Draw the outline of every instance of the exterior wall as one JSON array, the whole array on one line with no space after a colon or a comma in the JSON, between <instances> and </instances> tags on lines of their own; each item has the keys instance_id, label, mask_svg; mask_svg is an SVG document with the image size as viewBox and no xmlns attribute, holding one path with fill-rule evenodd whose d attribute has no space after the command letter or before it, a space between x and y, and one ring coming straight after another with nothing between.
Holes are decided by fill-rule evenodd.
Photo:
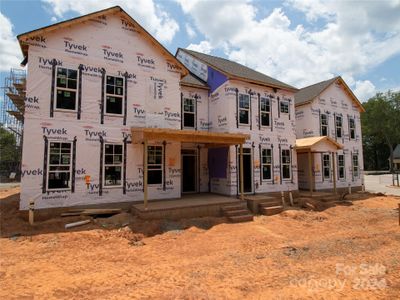
<instances>
[{"instance_id":1,"label":"exterior wall","mask_svg":"<svg viewBox=\"0 0 400 300\"><path fill-rule=\"evenodd\" d=\"M244 148L250 148L252 153L253 171L252 177L253 185L253 193L263 193L292 190L297 190L297 158L294 150L290 148L295 145L295 121L293 93L279 90L276 94L271 88L250 84L245 82L229 80L225 82L210 95L210 117L211 131L222 132L229 132L233 133L237 132L249 134L252 138L245 143ZM236 195L238 192L238 182L237 171L239 147L231 146L229 150L229 155L226 178L210 178L211 184L211 191L223 194ZM237 105L236 90L238 90L238 94L247 94L251 93L251 125L241 125L237 126L237 113L236 109ZM261 180L260 167L260 148L271 148L273 152L273 180ZM272 95L271 103L271 122L272 126L259 128L258 124L259 120L258 93L261 97ZM281 180L280 175L280 158L279 147L283 149L291 149L292 159L291 165L292 169L292 175L290 180ZM278 112L278 98L290 99L290 114L282 114Z\"/></svg>"},{"instance_id":2,"label":"exterior wall","mask_svg":"<svg viewBox=\"0 0 400 300\"><path fill-rule=\"evenodd\" d=\"M34 206L38 208L66 206L110 202L139 200L143 199L143 184L142 180L143 156L142 144L130 144L130 127L162 127L179 129L181 125L180 89L179 85L180 77L179 66L173 61L166 58L121 14L102 17L30 40L28 73L24 139L23 144L21 209L26 209L31 196L39 194ZM44 136L50 141L71 141L76 137L75 191L47 192L41 195L44 170ZM65 112L54 110L54 117L50 116L52 76L52 62L54 58L59 66L77 69L82 64L81 89L81 115L79 120L77 112ZM120 143L127 137L126 166L126 190L124 195L123 188L103 188L103 195L99 196L100 135L105 142ZM102 92L102 67L108 75L118 76L127 75L127 86L126 125L122 117L104 115L104 124L101 124L100 107ZM175 198L180 196L180 143L167 143L165 153L165 186L149 186L149 199ZM92 178L88 189L84 182L84 175L88 175Z\"/></svg>"},{"instance_id":3,"label":"exterior wall","mask_svg":"<svg viewBox=\"0 0 400 300\"><path fill-rule=\"evenodd\" d=\"M337 179L337 187L361 186L363 182L363 158L362 139L360 115L359 108L354 103L342 85L334 83L330 86L309 104L296 106L296 130L297 138L302 138L314 136L320 136L320 114L324 113L328 115L328 130L329 136L344 146L344 150L339 150L336 154L344 154L345 158L345 179ZM333 189L332 158L331 161L331 174L330 179L323 179L321 167L322 163L321 153L315 153L313 156L313 169L315 176L315 186L316 190ZM343 125L342 138L337 138L335 134L335 124L334 115L342 115ZM360 175L357 177L353 176L352 162L351 157L352 154L358 154L359 171ZM349 130L349 117L353 117L355 121L356 132L355 139L350 139ZM308 183L304 183L309 179L302 174L299 179L299 184L300 188L308 187ZM336 164L336 171L338 165L336 156L335 160ZM307 156L303 154L302 158ZM302 171L303 174L308 171Z\"/></svg>"}]
</instances>

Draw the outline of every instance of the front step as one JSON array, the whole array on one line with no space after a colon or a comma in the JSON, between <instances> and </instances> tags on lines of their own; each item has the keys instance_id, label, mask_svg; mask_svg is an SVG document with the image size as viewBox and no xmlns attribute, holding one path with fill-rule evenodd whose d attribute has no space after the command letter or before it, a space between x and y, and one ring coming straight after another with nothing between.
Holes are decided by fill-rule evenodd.
<instances>
[{"instance_id":1,"label":"front step","mask_svg":"<svg viewBox=\"0 0 400 300\"><path fill-rule=\"evenodd\" d=\"M263 202L259 204L259 207L262 208L269 207L282 206L282 201L280 200L272 200L274 201Z\"/></svg>"},{"instance_id":2,"label":"front step","mask_svg":"<svg viewBox=\"0 0 400 300\"><path fill-rule=\"evenodd\" d=\"M222 212L224 216L226 216L229 221L234 223L243 222L253 221L253 216L251 213L248 209L246 203L239 203L234 205L230 205L222 207Z\"/></svg>"},{"instance_id":3,"label":"front step","mask_svg":"<svg viewBox=\"0 0 400 300\"><path fill-rule=\"evenodd\" d=\"M230 216L227 217L230 222L235 223L244 222L248 222L253 221L254 218L252 214L245 214L247 215Z\"/></svg>"},{"instance_id":4,"label":"front step","mask_svg":"<svg viewBox=\"0 0 400 300\"><path fill-rule=\"evenodd\" d=\"M282 205L278 206L266 207L262 207L261 205L260 210L261 214L268 216L270 216L281 213L284 209Z\"/></svg>"}]
</instances>

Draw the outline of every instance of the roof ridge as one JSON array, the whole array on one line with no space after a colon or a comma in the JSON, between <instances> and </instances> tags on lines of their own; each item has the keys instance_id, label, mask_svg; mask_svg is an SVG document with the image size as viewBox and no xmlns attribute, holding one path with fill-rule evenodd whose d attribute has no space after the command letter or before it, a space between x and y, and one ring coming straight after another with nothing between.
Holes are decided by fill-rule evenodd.
<instances>
[{"instance_id":1,"label":"roof ridge","mask_svg":"<svg viewBox=\"0 0 400 300\"><path fill-rule=\"evenodd\" d=\"M316 85L321 84L326 82L335 80L341 77L340 75L333 77L329 79L325 80L312 84L311 85L300 88L299 91L303 90L304 89L312 87Z\"/></svg>"}]
</instances>

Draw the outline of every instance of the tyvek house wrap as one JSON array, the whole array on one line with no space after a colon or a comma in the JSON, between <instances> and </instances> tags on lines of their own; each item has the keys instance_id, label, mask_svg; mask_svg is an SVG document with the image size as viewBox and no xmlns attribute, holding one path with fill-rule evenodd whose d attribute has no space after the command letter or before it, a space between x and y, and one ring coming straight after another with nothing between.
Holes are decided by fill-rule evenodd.
<instances>
[{"instance_id":1,"label":"tyvek house wrap","mask_svg":"<svg viewBox=\"0 0 400 300\"><path fill-rule=\"evenodd\" d=\"M30 39L27 87L27 99L35 99L34 103L30 103L26 107L24 137L23 143L21 209L27 209L30 197L42 193L45 172L45 143L53 141L72 141L76 138L76 151L73 176L75 181L73 191L46 191L35 201L35 207L40 208L138 200L143 199L142 185L143 151L141 144L130 144L130 127L162 127L179 129L181 125L180 110L179 65L174 61L162 55L159 50L146 39L144 33L140 31L121 14L103 16L83 23L54 31L46 36ZM100 158L100 135L105 142L126 144L126 163L124 167L126 178L126 190L122 187L102 189L102 195L99 194ZM52 105L52 92L54 65L53 60L59 66L76 69L80 69L80 108L73 112L57 110ZM164 185L149 186L149 198L156 199L180 197L180 144L167 142L165 148L165 156ZM124 76L126 81L126 108L126 116L117 116L101 115L102 91L102 69L110 76ZM83 179L86 175L90 175L91 181L88 189Z\"/></svg>"},{"instance_id":2,"label":"tyvek house wrap","mask_svg":"<svg viewBox=\"0 0 400 300\"><path fill-rule=\"evenodd\" d=\"M337 187L357 186L361 186L363 182L363 162L362 139L361 124L359 107L354 102L345 90L342 84L333 83L317 97L314 101L309 104L298 106L296 109L296 124L297 136L300 138L320 135L320 114L326 114L328 119L328 130L329 136L344 146L343 150L338 150L335 156L336 169ZM333 187L333 170L332 157L330 161L331 174L330 178L323 178L321 153L315 153L313 156L313 170L315 178L315 188L318 190L325 189L329 189ZM299 186L302 188L308 188L308 170L307 160L303 164L299 173ZM337 155L344 154L345 168L345 174L344 178L338 178L338 168ZM342 137L336 138L335 116L341 116L343 121L342 128ZM359 176L354 176L353 171L352 158L352 154L358 154ZM355 122L355 139L349 139L349 118L354 118Z\"/></svg>"}]
</instances>

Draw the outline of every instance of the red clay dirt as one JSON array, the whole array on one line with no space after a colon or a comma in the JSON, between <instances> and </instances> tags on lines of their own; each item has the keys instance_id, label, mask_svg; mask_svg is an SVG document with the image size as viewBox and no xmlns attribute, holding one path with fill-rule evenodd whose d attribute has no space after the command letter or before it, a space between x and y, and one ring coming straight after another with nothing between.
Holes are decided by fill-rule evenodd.
<instances>
[{"instance_id":1,"label":"red clay dirt","mask_svg":"<svg viewBox=\"0 0 400 300\"><path fill-rule=\"evenodd\" d=\"M223 218L202 218L178 221L142 221L128 214L121 214L108 219L97 219L95 223L69 230L64 229L64 224L81 219L79 217L57 218L40 222L32 228L18 213L19 189L0 191L0 223L1 227L0 252L0 299L7 299L350 299L398 299L400 294L400 229L397 209L400 198L387 196L363 195L353 195L351 201L335 205L322 211L288 210L274 216L257 216L253 222L237 224L227 224Z\"/></svg>"}]
</instances>

